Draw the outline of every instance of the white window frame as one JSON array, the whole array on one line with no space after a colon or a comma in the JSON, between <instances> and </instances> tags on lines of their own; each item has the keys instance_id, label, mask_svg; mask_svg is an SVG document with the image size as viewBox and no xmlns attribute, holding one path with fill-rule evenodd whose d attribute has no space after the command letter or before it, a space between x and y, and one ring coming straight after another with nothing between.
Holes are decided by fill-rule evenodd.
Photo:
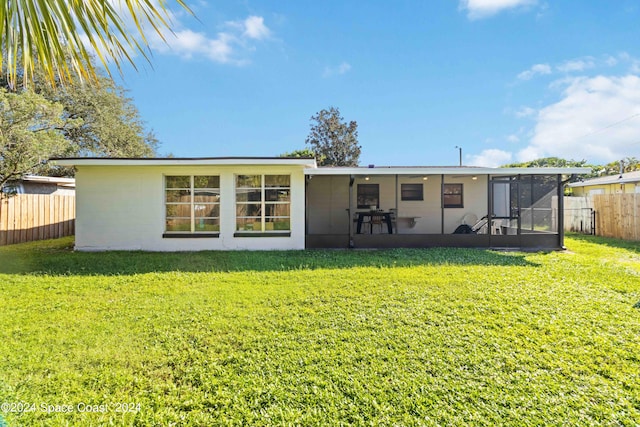
<instances>
[{"instance_id":1,"label":"white window frame","mask_svg":"<svg viewBox=\"0 0 640 427\"><path fill-rule=\"evenodd\" d=\"M235 202L235 226L236 234L272 234L276 235L283 234L290 234L292 226L291 206L292 206L291 200L292 196L291 185L291 174L277 174L273 173L261 174L244 173L234 175L236 201ZM258 218L258 216L237 216L237 205L253 205L260 204L260 230L238 229L238 219L245 219ZM266 201L266 190L289 190L289 201ZM289 228L285 230L266 230L267 218L280 219L288 219L289 223ZM266 207L269 205L289 205L289 216L270 216L266 215ZM238 187L238 176L260 176L260 187ZM290 185L277 187L266 187L266 176L288 176ZM254 201L239 201L237 196L238 192L243 190L252 191L260 190L260 202Z\"/></svg>"},{"instance_id":2,"label":"white window frame","mask_svg":"<svg viewBox=\"0 0 640 427\"><path fill-rule=\"evenodd\" d=\"M221 201L220 196L220 175L205 174L191 175L182 174L168 175L163 175L164 199L164 212L165 224L164 231L165 235L182 235L189 234L218 235L220 232L220 205ZM181 231L167 230L166 223L169 217L167 217L167 205L188 205L190 213L190 230ZM218 205L218 216L214 217L202 217L205 219L218 219L218 230L196 230L196 206L201 205ZM188 190L190 194L190 198L189 202L171 202L167 201L167 190ZM218 202L195 202L196 190L200 191L203 190L216 191L218 194ZM200 176L209 177L218 177L218 187L195 188L195 178ZM190 184L189 188L167 187L167 177L189 177ZM176 218L187 219L187 217L171 217Z\"/></svg>"}]
</instances>

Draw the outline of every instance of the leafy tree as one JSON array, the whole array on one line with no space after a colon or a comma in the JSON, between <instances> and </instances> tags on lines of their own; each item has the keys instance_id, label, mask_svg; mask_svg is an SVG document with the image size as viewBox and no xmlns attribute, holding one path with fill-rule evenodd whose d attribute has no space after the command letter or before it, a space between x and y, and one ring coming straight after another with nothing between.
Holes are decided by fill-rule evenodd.
<instances>
[{"instance_id":1,"label":"leafy tree","mask_svg":"<svg viewBox=\"0 0 640 427\"><path fill-rule=\"evenodd\" d=\"M515 167L588 167L592 168L592 173L585 176L590 177L596 176L593 171L598 167L587 163L586 160L577 161L572 159L568 160L556 157L546 157L525 162L508 164L500 167L506 168ZM576 176L573 180L579 180Z\"/></svg>"},{"instance_id":2,"label":"leafy tree","mask_svg":"<svg viewBox=\"0 0 640 427\"><path fill-rule=\"evenodd\" d=\"M612 162L598 168L598 175L618 175L621 171L625 173L640 170L640 162L634 157L627 157L627 158L617 161Z\"/></svg>"},{"instance_id":3,"label":"leafy tree","mask_svg":"<svg viewBox=\"0 0 640 427\"><path fill-rule=\"evenodd\" d=\"M590 167L593 171L582 178L592 178L600 176L616 175L620 173L621 163L623 172L630 172L640 170L640 161L634 157L627 157L621 160L608 163L604 165L595 165L589 164L584 160L579 161L571 160L567 160L555 157L548 157L520 163L516 163L504 165L501 167Z\"/></svg>"},{"instance_id":4,"label":"leafy tree","mask_svg":"<svg viewBox=\"0 0 640 427\"><path fill-rule=\"evenodd\" d=\"M312 123L310 133L305 141L307 145L311 146L312 151L317 154L317 161L320 166L357 166L359 162L359 157L361 153L361 147L358 143L357 123L353 120L347 124L341 116L338 108L330 107L329 111L324 109L310 118Z\"/></svg>"},{"instance_id":5,"label":"leafy tree","mask_svg":"<svg viewBox=\"0 0 640 427\"><path fill-rule=\"evenodd\" d=\"M300 158L305 158L310 157L315 159L316 155L314 151L308 148L303 148L305 149L301 149L295 150L291 152L286 152L279 155L279 157Z\"/></svg>"},{"instance_id":6,"label":"leafy tree","mask_svg":"<svg viewBox=\"0 0 640 427\"><path fill-rule=\"evenodd\" d=\"M125 90L114 83L113 80L103 75L98 75L97 85L89 86L77 82L72 84L51 86L40 71L36 71L31 90L19 90L15 95L19 97L33 92L53 103L60 106L60 124L56 130L64 137L66 144L62 149L45 157L54 155L72 157L90 156L103 157L150 157L156 155L158 142L152 133L146 131L138 111L126 94ZM38 172L56 176L73 176L73 169L53 166L40 167ZM8 88L10 83L4 78L0 83Z\"/></svg>"},{"instance_id":7,"label":"leafy tree","mask_svg":"<svg viewBox=\"0 0 640 427\"><path fill-rule=\"evenodd\" d=\"M64 82L73 81L76 76L83 80L96 81L98 74L90 58L90 52L95 51L101 63L108 71L113 64L120 70L122 62L127 61L133 65L133 54L138 53L148 60L146 30L150 29L164 39L163 31L170 29L167 0L126 0L119 2L99 0L70 1L66 0L5 0L0 3L0 58L3 72L13 88L17 87L19 78L28 86L36 69L42 69L50 84L59 79ZM175 1L190 12L183 0ZM132 32L124 21L133 24L135 28Z\"/></svg>"},{"instance_id":8,"label":"leafy tree","mask_svg":"<svg viewBox=\"0 0 640 427\"><path fill-rule=\"evenodd\" d=\"M308 148L303 148L305 149L300 149L280 154L279 157L298 158L315 158L317 162L322 162L323 157L319 156L312 150Z\"/></svg>"},{"instance_id":9,"label":"leafy tree","mask_svg":"<svg viewBox=\"0 0 640 427\"><path fill-rule=\"evenodd\" d=\"M501 167L569 167L588 167L586 160L577 161L573 160L568 160L556 157L547 157L525 162L508 164Z\"/></svg>"},{"instance_id":10,"label":"leafy tree","mask_svg":"<svg viewBox=\"0 0 640 427\"><path fill-rule=\"evenodd\" d=\"M90 86L77 83L52 86L42 79L34 80L34 90L49 100L63 104L63 119L82 119L82 125L61 129L69 142L64 154L68 156L142 157L155 156L158 142L153 133L147 132L137 109L126 95L126 91L104 75L97 75L98 85Z\"/></svg>"},{"instance_id":11,"label":"leafy tree","mask_svg":"<svg viewBox=\"0 0 640 427\"><path fill-rule=\"evenodd\" d=\"M25 91L19 94L8 92L5 88L0 88L0 189L8 181L20 178L24 174L30 172L36 172L43 167L43 163L52 155L63 153L68 144L61 129L65 128L70 129L81 124L81 120L63 117L63 105L48 100L32 91Z\"/></svg>"}]
</instances>

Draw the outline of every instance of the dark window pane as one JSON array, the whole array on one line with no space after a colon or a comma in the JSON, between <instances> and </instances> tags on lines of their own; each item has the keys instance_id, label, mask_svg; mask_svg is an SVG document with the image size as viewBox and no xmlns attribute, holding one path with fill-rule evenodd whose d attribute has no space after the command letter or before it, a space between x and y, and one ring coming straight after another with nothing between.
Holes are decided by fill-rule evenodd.
<instances>
[{"instance_id":1,"label":"dark window pane","mask_svg":"<svg viewBox=\"0 0 640 427\"><path fill-rule=\"evenodd\" d=\"M265 220L265 231L281 231L286 230L286 231L290 230L290 218L268 218L268 216Z\"/></svg>"},{"instance_id":2,"label":"dark window pane","mask_svg":"<svg viewBox=\"0 0 640 427\"><path fill-rule=\"evenodd\" d=\"M236 184L237 188L261 188L261 175L238 175L236 178Z\"/></svg>"},{"instance_id":3,"label":"dark window pane","mask_svg":"<svg viewBox=\"0 0 640 427\"><path fill-rule=\"evenodd\" d=\"M217 190L194 190L194 202L203 202L207 203L207 202L211 203L220 201L220 192Z\"/></svg>"},{"instance_id":4,"label":"dark window pane","mask_svg":"<svg viewBox=\"0 0 640 427\"><path fill-rule=\"evenodd\" d=\"M360 209L364 209L369 208L372 206L379 207L379 184L357 184L357 207Z\"/></svg>"},{"instance_id":5,"label":"dark window pane","mask_svg":"<svg viewBox=\"0 0 640 427\"><path fill-rule=\"evenodd\" d=\"M406 201L404 200L411 201L423 201L423 184L401 184L401 200Z\"/></svg>"},{"instance_id":6,"label":"dark window pane","mask_svg":"<svg viewBox=\"0 0 640 427\"><path fill-rule=\"evenodd\" d=\"M184 219L168 218L166 221L166 232L191 232L191 219Z\"/></svg>"},{"instance_id":7,"label":"dark window pane","mask_svg":"<svg viewBox=\"0 0 640 427\"><path fill-rule=\"evenodd\" d=\"M443 200L445 208L463 208L463 184L444 184L444 189Z\"/></svg>"},{"instance_id":8,"label":"dark window pane","mask_svg":"<svg viewBox=\"0 0 640 427\"><path fill-rule=\"evenodd\" d=\"M265 192L265 201L290 201L290 190L286 189L281 189L277 190L271 189L267 189Z\"/></svg>"},{"instance_id":9,"label":"dark window pane","mask_svg":"<svg viewBox=\"0 0 640 427\"><path fill-rule=\"evenodd\" d=\"M238 190L236 193L236 201L239 202L246 202L250 201L259 202L261 201L261 190Z\"/></svg>"},{"instance_id":10,"label":"dark window pane","mask_svg":"<svg viewBox=\"0 0 640 427\"><path fill-rule=\"evenodd\" d=\"M219 188L220 184L219 183L219 176L194 176L194 188Z\"/></svg>"},{"instance_id":11,"label":"dark window pane","mask_svg":"<svg viewBox=\"0 0 640 427\"><path fill-rule=\"evenodd\" d=\"M219 223L219 219L213 219L197 218L195 222L195 232L206 232L219 231L220 229Z\"/></svg>"},{"instance_id":12,"label":"dark window pane","mask_svg":"<svg viewBox=\"0 0 640 427\"><path fill-rule=\"evenodd\" d=\"M237 204L236 207L236 217L257 216L261 216L261 204Z\"/></svg>"},{"instance_id":13,"label":"dark window pane","mask_svg":"<svg viewBox=\"0 0 640 427\"><path fill-rule=\"evenodd\" d=\"M290 204L286 203L287 204L265 204L265 211L266 209L265 215L270 216L290 216Z\"/></svg>"},{"instance_id":14,"label":"dark window pane","mask_svg":"<svg viewBox=\"0 0 640 427\"><path fill-rule=\"evenodd\" d=\"M262 231L261 219L258 217L254 218L237 218L236 223L236 231Z\"/></svg>"},{"instance_id":15,"label":"dark window pane","mask_svg":"<svg viewBox=\"0 0 640 427\"><path fill-rule=\"evenodd\" d=\"M190 194L190 190L166 190L166 202L183 203L190 203L191 199Z\"/></svg>"},{"instance_id":16,"label":"dark window pane","mask_svg":"<svg viewBox=\"0 0 640 427\"><path fill-rule=\"evenodd\" d=\"M166 217L176 217L191 218L191 206L182 204L166 204Z\"/></svg>"},{"instance_id":17,"label":"dark window pane","mask_svg":"<svg viewBox=\"0 0 640 427\"><path fill-rule=\"evenodd\" d=\"M196 204L194 207L194 217L219 217L219 204Z\"/></svg>"},{"instance_id":18,"label":"dark window pane","mask_svg":"<svg viewBox=\"0 0 640 427\"><path fill-rule=\"evenodd\" d=\"M166 188L191 188L190 180L190 176L166 176L165 179L166 184Z\"/></svg>"},{"instance_id":19,"label":"dark window pane","mask_svg":"<svg viewBox=\"0 0 640 427\"><path fill-rule=\"evenodd\" d=\"M290 187L290 175L265 175L265 187Z\"/></svg>"}]
</instances>

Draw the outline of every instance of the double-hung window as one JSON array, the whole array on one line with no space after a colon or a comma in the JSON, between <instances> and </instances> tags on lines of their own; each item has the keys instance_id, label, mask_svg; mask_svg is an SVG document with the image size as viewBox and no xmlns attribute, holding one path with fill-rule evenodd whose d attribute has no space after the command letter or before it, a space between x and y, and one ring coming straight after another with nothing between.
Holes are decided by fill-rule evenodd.
<instances>
[{"instance_id":1,"label":"double-hung window","mask_svg":"<svg viewBox=\"0 0 640 427\"><path fill-rule=\"evenodd\" d=\"M463 184L443 184L443 208L464 208L463 197Z\"/></svg>"},{"instance_id":2,"label":"double-hung window","mask_svg":"<svg viewBox=\"0 0 640 427\"><path fill-rule=\"evenodd\" d=\"M217 234L220 230L220 176L193 175L183 176L165 176L165 236L169 236L189 234Z\"/></svg>"},{"instance_id":3,"label":"double-hung window","mask_svg":"<svg viewBox=\"0 0 640 427\"><path fill-rule=\"evenodd\" d=\"M291 188L289 175L236 175L236 231L242 235L245 231L249 235L258 233L275 234L288 233L291 229Z\"/></svg>"}]
</instances>

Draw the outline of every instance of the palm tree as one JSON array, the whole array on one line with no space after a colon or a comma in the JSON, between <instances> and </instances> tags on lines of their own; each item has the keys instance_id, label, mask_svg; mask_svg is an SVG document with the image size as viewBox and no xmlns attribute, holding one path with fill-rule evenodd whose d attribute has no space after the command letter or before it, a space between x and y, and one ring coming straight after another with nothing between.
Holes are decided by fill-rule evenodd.
<instances>
[{"instance_id":1,"label":"palm tree","mask_svg":"<svg viewBox=\"0 0 640 427\"><path fill-rule=\"evenodd\" d=\"M100 62L111 76L110 66L114 65L120 71L123 62L129 62L135 67L132 56L135 52L139 53L148 61L148 40L144 33L147 29L156 33L164 40L163 31L170 30L167 0L0 0L0 58L2 65L1 73L6 73L10 86L15 87L21 77L25 87L32 81L35 68L42 69L50 82L70 82L75 75L82 80L96 81L97 72L89 57L94 51ZM191 12L183 0L175 0L179 5ZM125 22L133 23L126 26Z\"/></svg>"}]
</instances>

